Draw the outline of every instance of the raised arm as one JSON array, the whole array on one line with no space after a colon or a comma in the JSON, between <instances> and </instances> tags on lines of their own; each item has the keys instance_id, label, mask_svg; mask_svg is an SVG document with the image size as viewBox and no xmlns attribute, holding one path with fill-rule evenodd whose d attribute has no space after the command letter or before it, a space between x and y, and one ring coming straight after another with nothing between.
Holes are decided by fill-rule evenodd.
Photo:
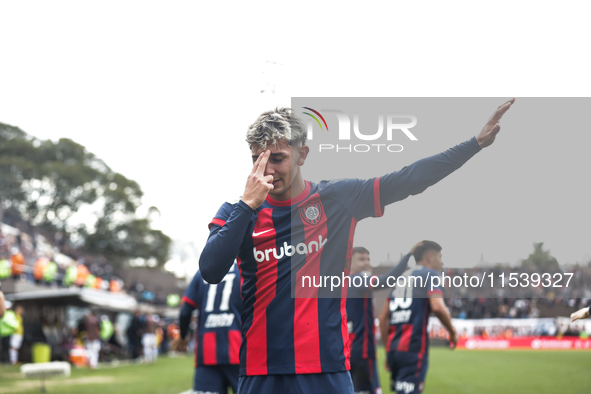
<instances>
[{"instance_id":1,"label":"raised arm","mask_svg":"<svg viewBox=\"0 0 591 394\"><path fill-rule=\"evenodd\" d=\"M405 255L401 259L398 264L383 275L378 277L378 281L377 288L382 288L382 284L384 287L388 286L387 279L388 281L388 277L397 277L403 273L407 268L409 259L413 254L417 247L422 246L422 241L413 246L409 252Z\"/></svg>"},{"instance_id":2,"label":"raised arm","mask_svg":"<svg viewBox=\"0 0 591 394\"><path fill-rule=\"evenodd\" d=\"M224 212L227 219L213 224L208 240L200 256L199 263L201 274L204 280L213 284L219 283L230 270L235 259L239 252L254 211L263 203L269 191L273 188L271 175L264 176L264 171L271 151L266 151L258 157L248 178L243 196L230 213Z\"/></svg>"},{"instance_id":3,"label":"raised arm","mask_svg":"<svg viewBox=\"0 0 591 394\"><path fill-rule=\"evenodd\" d=\"M499 122L504 114L512 105L515 99L511 99L497 108L480 133L475 137L442 153L418 161L396 172L385 175L380 180L380 198L382 206L402 200L411 195L419 194L429 187L435 184L456 170L482 149L492 144L500 130Z\"/></svg>"}]
</instances>

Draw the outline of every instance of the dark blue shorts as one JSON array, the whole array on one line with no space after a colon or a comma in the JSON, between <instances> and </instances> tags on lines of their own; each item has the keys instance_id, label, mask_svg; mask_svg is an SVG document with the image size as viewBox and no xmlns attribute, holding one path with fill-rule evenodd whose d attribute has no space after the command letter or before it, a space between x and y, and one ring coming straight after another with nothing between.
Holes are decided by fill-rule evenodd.
<instances>
[{"instance_id":1,"label":"dark blue shorts","mask_svg":"<svg viewBox=\"0 0 591 394\"><path fill-rule=\"evenodd\" d=\"M351 377L353 382L355 394L376 394L380 388L380 384L376 360L370 359L357 359L351 358Z\"/></svg>"},{"instance_id":2,"label":"dark blue shorts","mask_svg":"<svg viewBox=\"0 0 591 394\"><path fill-rule=\"evenodd\" d=\"M194 393L227 394L230 386L235 394L237 390L239 371L239 365L218 365L216 366L199 366L195 368L193 389Z\"/></svg>"},{"instance_id":3,"label":"dark blue shorts","mask_svg":"<svg viewBox=\"0 0 591 394\"><path fill-rule=\"evenodd\" d=\"M424 388L426 375L428 368L428 353L421 353L399 352L388 352L388 361L391 371L391 390L396 391L397 394L415 394L422 393Z\"/></svg>"},{"instance_id":4,"label":"dark blue shorts","mask_svg":"<svg viewBox=\"0 0 591 394\"><path fill-rule=\"evenodd\" d=\"M264 375L250 376L240 376L238 386L238 394L329 394L333 393L346 394L354 394L350 373L346 371L344 372L309 374Z\"/></svg>"}]
</instances>

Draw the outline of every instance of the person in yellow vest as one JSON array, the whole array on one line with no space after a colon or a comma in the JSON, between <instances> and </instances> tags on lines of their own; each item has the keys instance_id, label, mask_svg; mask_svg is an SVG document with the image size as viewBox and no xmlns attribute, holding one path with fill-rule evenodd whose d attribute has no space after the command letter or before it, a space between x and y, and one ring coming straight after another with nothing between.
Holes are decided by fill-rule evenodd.
<instances>
[{"instance_id":1,"label":"person in yellow vest","mask_svg":"<svg viewBox=\"0 0 591 394\"><path fill-rule=\"evenodd\" d=\"M52 285L51 284L55 279L57 274L58 268L57 264L53 261L49 261L43 270L43 279L48 287Z\"/></svg>"},{"instance_id":2,"label":"person in yellow vest","mask_svg":"<svg viewBox=\"0 0 591 394\"><path fill-rule=\"evenodd\" d=\"M70 265L66 270L65 279L64 277L64 282L63 282L66 287L69 287L74 284L77 278L78 274L78 269L76 265Z\"/></svg>"},{"instance_id":3,"label":"person in yellow vest","mask_svg":"<svg viewBox=\"0 0 591 394\"><path fill-rule=\"evenodd\" d=\"M0 280L9 278L11 275L11 263L8 259L2 258L0 258Z\"/></svg>"},{"instance_id":4,"label":"person in yellow vest","mask_svg":"<svg viewBox=\"0 0 591 394\"><path fill-rule=\"evenodd\" d=\"M2 346L2 352L0 356L0 362L5 363L9 363L10 336L15 332L18 327L18 321L16 315L12 309L12 305L10 301L5 301L6 310L3 316L0 320L0 339Z\"/></svg>"},{"instance_id":5,"label":"person in yellow vest","mask_svg":"<svg viewBox=\"0 0 591 394\"><path fill-rule=\"evenodd\" d=\"M23 339L24 331L22 319L24 312L24 308L19 304L15 309L15 317L18 323L18 325L16 329L13 333L10 338L10 363L15 366L18 362L18 352L21 347Z\"/></svg>"}]
</instances>

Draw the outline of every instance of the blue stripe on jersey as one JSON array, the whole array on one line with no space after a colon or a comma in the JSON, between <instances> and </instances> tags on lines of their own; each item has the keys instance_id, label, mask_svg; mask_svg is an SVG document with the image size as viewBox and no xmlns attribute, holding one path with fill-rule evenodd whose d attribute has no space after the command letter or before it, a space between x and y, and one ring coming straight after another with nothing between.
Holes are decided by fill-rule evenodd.
<instances>
[{"instance_id":1,"label":"blue stripe on jersey","mask_svg":"<svg viewBox=\"0 0 591 394\"><path fill-rule=\"evenodd\" d=\"M210 360L215 359L216 365L231 364L230 356L233 351L237 353L239 349L231 349L229 341L229 331L241 331L240 319L242 308L242 300L240 296L240 276L236 263L219 285L212 285L204 281L199 271L195 275L184 296L186 298L192 301L199 311L197 322L197 335L196 339L197 359L197 365L204 365L204 350L209 344L204 344L204 335L215 332L215 355L206 353L205 358ZM215 292L211 291L212 286L216 286Z\"/></svg>"},{"instance_id":2,"label":"blue stripe on jersey","mask_svg":"<svg viewBox=\"0 0 591 394\"><path fill-rule=\"evenodd\" d=\"M409 269L401 275L407 277L422 277L425 284L423 287L417 286L410 286L406 288L399 289L395 288L391 293L391 299L389 304L390 314L390 328L395 330L395 334L390 344L390 352L399 351L405 351L419 353L428 351L427 325L428 321L428 317L431 311L428 295L430 292L430 282L427 278L440 275L437 271L420 265ZM433 289L440 292L440 287ZM407 283L415 283L407 279Z\"/></svg>"}]
</instances>

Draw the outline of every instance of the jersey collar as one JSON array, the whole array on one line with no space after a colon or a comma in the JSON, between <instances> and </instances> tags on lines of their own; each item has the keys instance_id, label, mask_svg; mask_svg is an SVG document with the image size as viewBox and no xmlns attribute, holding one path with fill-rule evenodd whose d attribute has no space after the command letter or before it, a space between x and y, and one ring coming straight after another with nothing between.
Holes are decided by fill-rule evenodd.
<instances>
[{"instance_id":1,"label":"jersey collar","mask_svg":"<svg viewBox=\"0 0 591 394\"><path fill-rule=\"evenodd\" d=\"M310 192L311 188L311 184L309 181L305 181L305 189L297 196L293 198L288 200L280 201L274 199L269 195L267 195L266 201L270 204L274 206L280 207L284 207L292 205L296 205L305 200L308 196Z\"/></svg>"}]
</instances>

